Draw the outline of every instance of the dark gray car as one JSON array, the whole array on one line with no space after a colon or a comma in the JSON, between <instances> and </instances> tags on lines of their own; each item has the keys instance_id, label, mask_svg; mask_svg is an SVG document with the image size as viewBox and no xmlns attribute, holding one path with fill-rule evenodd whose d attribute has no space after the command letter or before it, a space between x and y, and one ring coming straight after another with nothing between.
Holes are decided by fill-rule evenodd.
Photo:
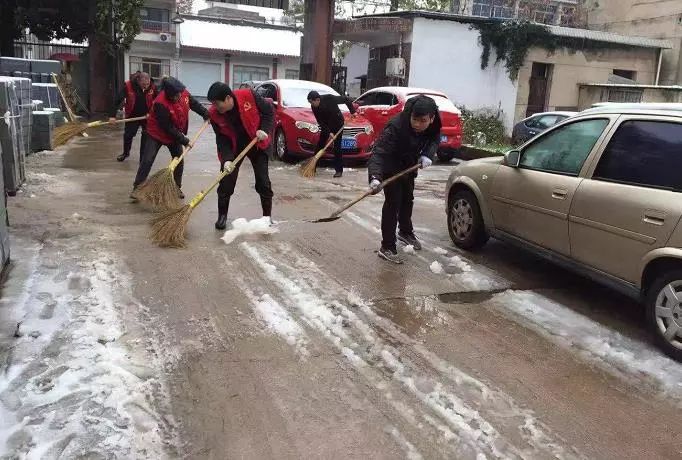
<instances>
[{"instance_id":1,"label":"dark gray car","mask_svg":"<svg viewBox=\"0 0 682 460\"><path fill-rule=\"evenodd\" d=\"M521 121L514 127L512 137L512 142L516 145L524 143L534 137L541 132L553 126L569 117L576 115L578 112L560 111L553 112L547 112L535 114Z\"/></svg>"}]
</instances>

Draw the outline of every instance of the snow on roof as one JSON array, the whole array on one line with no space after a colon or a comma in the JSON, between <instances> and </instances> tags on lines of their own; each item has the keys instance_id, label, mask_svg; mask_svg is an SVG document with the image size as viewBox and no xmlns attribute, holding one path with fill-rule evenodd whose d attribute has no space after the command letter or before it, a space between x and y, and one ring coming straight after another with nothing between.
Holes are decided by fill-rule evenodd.
<instances>
[{"instance_id":1,"label":"snow on roof","mask_svg":"<svg viewBox=\"0 0 682 460\"><path fill-rule=\"evenodd\" d=\"M300 39L302 34L291 29L233 24L212 21L186 20L180 27L179 37L182 46L264 55L298 57L300 56Z\"/></svg>"}]
</instances>

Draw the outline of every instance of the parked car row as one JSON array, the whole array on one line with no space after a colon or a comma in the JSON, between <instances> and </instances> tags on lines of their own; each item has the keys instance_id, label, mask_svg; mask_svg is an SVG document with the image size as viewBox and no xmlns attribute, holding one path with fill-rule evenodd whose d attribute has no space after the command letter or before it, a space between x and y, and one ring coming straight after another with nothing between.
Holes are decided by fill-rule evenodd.
<instances>
[{"instance_id":1,"label":"parked car row","mask_svg":"<svg viewBox=\"0 0 682 460\"><path fill-rule=\"evenodd\" d=\"M470 161L455 167L448 181L446 192L447 224L452 241L459 247L469 250L481 248L491 236L524 247L540 255L640 299L645 306L647 322L659 346L674 359L682 360L682 202L682 154L682 104L613 104L584 111L549 128L525 144L501 157Z\"/></svg>"}]
</instances>

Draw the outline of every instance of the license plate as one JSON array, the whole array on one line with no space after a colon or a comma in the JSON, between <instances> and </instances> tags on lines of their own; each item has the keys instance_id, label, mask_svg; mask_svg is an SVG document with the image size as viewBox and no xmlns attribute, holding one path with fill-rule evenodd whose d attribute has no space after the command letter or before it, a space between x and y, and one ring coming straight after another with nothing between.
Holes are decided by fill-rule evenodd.
<instances>
[{"instance_id":1,"label":"license plate","mask_svg":"<svg viewBox=\"0 0 682 460\"><path fill-rule=\"evenodd\" d=\"M345 150L349 150L358 148L357 147L357 143L356 139L352 138L342 138L341 144L341 148Z\"/></svg>"},{"instance_id":2,"label":"license plate","mask_svg":"<svg viewBox=\"0 0 682 460\"><path fill-rule=\"evenodd\" d=\"M448 137L444 135L441 135L441 139L440 142L443 143L447 143L448 141Z\"/></svg>"}]
</instances>

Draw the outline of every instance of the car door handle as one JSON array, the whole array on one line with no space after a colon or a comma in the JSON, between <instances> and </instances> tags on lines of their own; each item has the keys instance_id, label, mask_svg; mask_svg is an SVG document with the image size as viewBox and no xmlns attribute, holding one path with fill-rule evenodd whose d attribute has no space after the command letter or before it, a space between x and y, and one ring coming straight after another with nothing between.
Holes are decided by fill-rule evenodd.
<instances>
[{"instance_id":1,"label":"car door handle","mask_svg":"<svg viewBox=\"0 0 682 460\"><path fill-rule=\"evenodd\" d=\"M562 200L566 199L568 192L568 191L564 189L560 189L556 188L558 189L553 189L552 194L552 198L560 200Z\"/></svg>"},{"instance_id":2,"label":"car door handle","mask_svg":"<svg viewBox=\"0 0 682 460\"><path fill-rule=\"evenodd\" d=\"M654 225L661 226L665 224L665 214L661 212L651 211L645 211L643 218L643 222Z\"/></svg>"}]
</instances>

